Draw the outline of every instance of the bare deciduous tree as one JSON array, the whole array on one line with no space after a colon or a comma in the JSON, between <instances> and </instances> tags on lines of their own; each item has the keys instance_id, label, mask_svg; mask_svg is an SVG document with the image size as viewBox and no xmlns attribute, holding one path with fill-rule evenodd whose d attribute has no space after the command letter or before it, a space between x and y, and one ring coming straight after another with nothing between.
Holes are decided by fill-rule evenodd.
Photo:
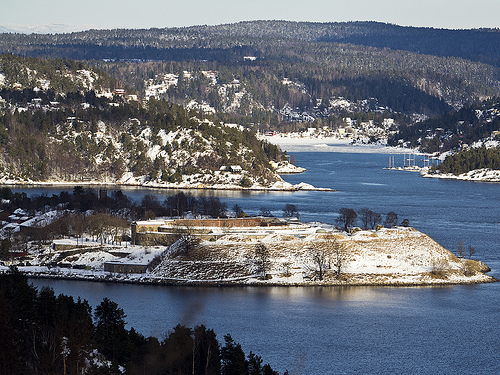
<instances>
[{"instance_id":1,"label":"bare deciduous tree","mask_svg":"<svg viewBox=\"0 0 500 375\"><path fill-rule=\"evenodd\" d=\"M375 229L377 225L381 223L382 222L382 218L381 214L375 212L367 208L363 208L359 210L360 216L360 218L362 223L363 229Z\"/></svg>"},{"instance_id":2,"label":"bare deciduous tree","mask_svg":"<svg viewBox=\"0 0 500 375\"><path fill-rule=\"evenodd\" d=\"M370 219L370 223L371 229L376 229L377 225L380 225L378 224L382 223L382 216L380 213L376 213L374 211Z\"/></svg>"},{"instance_id":3,"label":"bare deciduous tree","mask_svg":"<svg viewBox=\"0 0 500 375\"><path fill-rule=\"evenodd\" d=\"M179 250L180 253L185 256L190 256L193 252L196 249L200 246L201 240L195 233L194 227L186 222L181 225L177 225L175 232L178 238Z\"/></svg>"},{"instance_id":4,"label":"bare deciduous tree","mask_svg":"<svg viewBox=\"0 0 500 375\"><path fill-rule=\"evenodd\" d=\"M365 207L366 208L361 208L359 212L360 214L360 218L362 223L363 229L367 230L368 229L371 222L371 217L373 216L374 212L369 209Z\"/></svg>"},{"instance_id":5,"label":"bare deciduous tree","mask_svg":"<svg viewBox=\"0 0 500 375\"><path fill-rule=\"evenodd\" d=\"M324 239L315 243L310 249L310 254L317 268L318 276L319 280L323 280L326 271L332 268L332 266L335 267L336 278L340 278L342 273L343 268L347 259L346 252L344 246L340 243L332 232L326 234Z\"/></svg>"},{"instance_id":6,"label":"bare deciduous tree","mask_svg":"<svg viewBox=\"0 0 500 375\"><path fill-rule=\"evenodd\" d=\"M468 251L469 259L471 259L473 255L475 255L477 251L476 248L471 245L469 245L467 249Z\"/></svg>"},{"instance_id":7,"label":"bare deciduous tree","mask_svg":"<svg viewBox=\"0 0 500 375\"><path fill-rule=\"evenodd\" d=\"M331 254L332 260L336 269L336 276L338 279L341 277L342 271L344 267L347 260L347 253L344 245L340 243L333 233L329 232L326 237L327 246L331 249Z\"/></svg>"},{"instance_id":8,"label":"bare deciduous tree","mask_svg":"<svg viewBox=\"0 0 500 375\"><path fill-rule=\"evenodd\" d=\"M339 211L339 216L336 220L339 225L343 226L344 230L347 232L349 232L352 226L356 223L357 215L354 209L348 208L341 208Z\"/></svg>"},{"instance_id":9,"label":"bare deciduous tree","mask_svg":"<svg viewBox=\"0 0 500 375\"><path fill-rule=\"evenodd\" d=\"M264 207L260 207L259 215L265 217L271 217L274 215L272 215L270 210L268 208Z\"/></svg>"},{"instance_id":10,"label":"bare deciduous tree","mask_svg":"<svg viewBox=\"0 0 500 375\"><path fill-rule=\"evenodd\" d=\"M317 269L318 276L319 280L323 280L326 269L330 269L331 261L331 256L330 249L322 242L318 242L310 247L310 253L313 261Z\"/></svg>"},{"instance_id":11,"label":"bare deciduous tree","mask_svg":"<svg viewBox=\"0 0 500 375\"><path fill-rule=\"evenodd\" d=\"M257 266L257 270L261 273L263 278L266 278L268 273L271 268L271 264L269 251L267 247L262 243L258 243L255 247L254 252L255 261Z\"/></svg>"},{"instance_id":12,"label":"bare deciduous tree","mask_svg":"<svg viewBox=\"0 0 500 375\"><path fill-rule=\"evenodd\" d=\"M466 251L464 244L462 240L459 240L457 244L457 253L460 258L464 258Z\"/></svg>"},{"instance_id":13,"label":"bare deciduous tree","mask_svg":"<svg viewBox=\"0 0 500 375\"><path fill-rule=\"evenodd\" d=\"M235 217L239 217L243 214L243 210L240 205L236 204L234 204L233 209L235 216Z\"/></svg>"},{"instance_id":14,"label":"bare deciduous tree","mask_svg":"<svg viewBox=\"0 0 500 375\"><path fill-rule=\"evenodd\" d=\"M286 204L284 208L283 209L283 217L287 217L290 218L294 217L299 218L300 216L298 210L296 206L292 204Z\"/></svg>"},{"instance_id":15,"label":"bare deciduous tree","mask_svg":"<svg viewBox=\"0 0 500 375\"><path fill-rule=\"evenodd\" d=\"M386 218L384 222L384 226L388 228L391 228L397 225L398 220L398 216L395 212L391 211L386 215Z\"/></svg>"}]
</instances>

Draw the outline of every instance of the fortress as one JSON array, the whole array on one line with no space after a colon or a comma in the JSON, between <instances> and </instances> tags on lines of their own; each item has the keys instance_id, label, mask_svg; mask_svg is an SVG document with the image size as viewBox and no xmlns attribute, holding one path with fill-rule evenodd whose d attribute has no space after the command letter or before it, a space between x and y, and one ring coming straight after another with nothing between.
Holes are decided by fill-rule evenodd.
<instances>
[{"instance_id":1,"label":"fortress","mask_svg":"<svg viewBox=\"0 0 500 375\"><path fill-rule=\"evenodd\" d=\"M242 235L253 238L262 238L270 234L277 232L304 230L311 227L305 224L300 223L297 219L282 219L271 217L243 217L241 218L228 218L186 219L172 219L139 221L132 223L131 229L132 243L136 245L155 246L169 246L183 235L188 233L192 235L196 235L205 240L216 240L224 235L233 234Z\"/></svg>"}]
</instances>

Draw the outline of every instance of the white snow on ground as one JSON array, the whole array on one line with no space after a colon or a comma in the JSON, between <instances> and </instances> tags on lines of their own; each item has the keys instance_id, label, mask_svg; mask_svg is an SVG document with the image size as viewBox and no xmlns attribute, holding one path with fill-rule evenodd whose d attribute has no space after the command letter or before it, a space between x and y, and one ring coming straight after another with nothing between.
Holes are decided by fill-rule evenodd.
<instances>
[{"instance_id":1,"label":"white snow on ground","mask_svg":"<svg viewBox=\"0 0 500 375\"><path fill-rule=\"evenodd\" d=\"M21 226L30 227L44 227L56 220L63 214L63 212L54 210L55 211L50 211L37 216L33 218L22 223Z\"/></svg>"},{"instance_id":2,"label":"white snow on ground","mask_svg":"<svg viewBox=\"0 0 500 375\"><path fill-rule=\"evenodd\" d=\"M194 179L191 175L183 176L183 181L174 183L149 181L147 176L141 176L135 177L132 172L127 172L117 181L103 181L95 180L74 182L70 181L64 181L48 180L43 182L30 180L22 181L11 179L5 176L0 178L0 184L7 185L60 186L98 186L103 184L121 186L139 186L155 188L180 189L196 189L219 190L245 190L280 191L312 190L321 191L332 191L332 189L319 187L315 187L309 184L303 183L294 185L280 179L269 186L263 186L257 183L248 188L242 187L240 183L243 174L233 173L222 174L218 171L214 174L221 179L219 183L207 183Z\"/></svg>"},{"instance_id":3,"label":"white snow on ground","mask_svg":"<svg viewBox=\"0 0 500 375\"><path fill-rule=\"evenodd\" d=\"M477 169L469 172L458 175L448 174L424 174L423 177L430 178L450 179L467 181L486 182L500 182L500 170L482 169Z\"/></svg>"},{"instance_id":4,"label":"white snow on ground","mask_svg":"<svg viewBox=\"0 0 500 375\"><path fill-rule=\"evenodd\" d=\"M290 174L301 173L305 171L306 171L306 169L292 164L288 162L282 162L276 163L278 162L271 161L270 163L275 170L278 174Z\"/></svg>"},{"instance_id":5,"label":"white snow on ground","mask_svg":"<svg viewBox=\"0 0 500 375\"><path fill-rule=\"evenodd\" d=\"M258 240L236 235L228 235L214 242L204 244L209 249L199 260L184 260L174 256L164 258L163 262L151 273L155 278L189 282L204 282L213 281L253 283L277 285L357 285L378 284L382 285L435 284L481 282L492 280L482 273L464 276L464 261L456 257L427 236L411 228L385 229L378 231L363 231L350 236L340 233L334 234L344 247L346 259L341 276L338 280L332 270L327 270L324 280L317 279L317 266L312 257L311 249L325 243L324 236L316 233L318 227L302 227L301 232L294 230L272 233ZM254 249L258 243L266 245L269 250L272 267L269 273L272 279L264 280L259 279L255 264Z\"/></svg>"},{"instance_id":6,"label":"white snow on ground","mask_svg":"<svg viewBox=\"0 0 500 375\"><path fill-rule=\"evenodd\" d=\"M392 147L388 147L384 144L370 144L358 143L352 144L352 139L345 139L318 137L291 137L281 134L276 134L278 135L259 137L266 140L271 143L279 146L288 152L332 152L355 153L407 153L408 149Z\"/></svg>"},{"instance_id":7,"label":"white snow on ground","mask_svg":"<svg viewBox=\"0 0 500 375\"><path fill-rule=\"evenodd\" d=\"M352 235L339 232L331 232L342 246L344 259L340 279L335 274L335 258L330 259L331 269L327 269L323 280L318 279L317 264L313 259L314 249L323 249L328 243L324 233L332 230L331 226L319 223L290 225L287 229L266 228L243 228L238 232L228 233L214 241L202 241L200 246L188 257L179 253L181 246L179 242L168 248L164 246L150 247L113 244L101 245L88 239L77 242L69 239L55 241L59 245L71 245L68 250L55 251L48 247L32 256L28 261L30 265L19 266L20 270L30 275L41 276L156 283L212 283L278 285L422 285L491 282L495 280L482 272L486 268L482 263L457 258L426 235L412 228L381 229L377 231L360 231ZM150 264L152 268L144 273L117 274L104 271L104 261L127 264L146 265ZM269 251L270 268L268 272L269 278L264 280L257 267L255 249L258 244L264 244ZM0 266L0 271L7 271L7 265ZM159 260L151 265L154 259Z\"/></svg>"}]
</instances>

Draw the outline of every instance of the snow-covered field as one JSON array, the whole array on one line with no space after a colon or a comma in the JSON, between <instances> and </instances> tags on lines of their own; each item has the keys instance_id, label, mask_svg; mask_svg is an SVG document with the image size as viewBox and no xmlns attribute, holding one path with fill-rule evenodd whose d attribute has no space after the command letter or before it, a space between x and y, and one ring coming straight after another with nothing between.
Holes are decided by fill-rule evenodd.
<instances>
[{"instance_id":1,"label":"snow-covered field","mask_svg":"<svg viewBox=\"0 0 500 375\"><path fill-rule=\"evenodd\" d=\"M409 153L408 149L392 147L387 147L385 143L372 144L368 144L367 140L352 144L352 139L340 139L333 137L317 137L313 136L309 137L291 137L284 134L277 134L272 136L262 136L261 139L264 139L273 144L280 146L282 150L289 152L334 152L357 153Z\"/></svg>"}]
</instances>

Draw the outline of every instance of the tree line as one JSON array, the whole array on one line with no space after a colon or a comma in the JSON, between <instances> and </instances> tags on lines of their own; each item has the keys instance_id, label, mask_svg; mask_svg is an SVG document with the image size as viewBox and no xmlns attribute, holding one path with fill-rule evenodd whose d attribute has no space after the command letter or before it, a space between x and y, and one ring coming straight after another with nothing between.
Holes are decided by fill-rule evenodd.
<instances>
[{"instance_id":1,"label":"tree line","mask_svg":"<svg viewBox=\"0 0 500 375\"><path fill-rule=\"evenodd\" d=\"M386 228L391 228L398 225L398 215L393 211L388 212L383 221L382 214L373 211L368 208L361 208L358 213L354 209L344 207L338 210L338 215L335 222L346 232L350 232L359 220L361 221L362 229L376 229L378 225L383 224ZM409 219L404 219L401 223L402 226L409 226Z\"/></svg>"},{"instance_id":2,"label":"tree line","mask_svg":"<svg viewBox=\"0 0 500 375\"><path fill-rule=\"evenodd\" d=\"M219 342L214 331L201 325L192 329L179 324L165 335L163 341L151 336L147 338L133 328L126 329L126 314L117 304L105 297L93 312L89 302L61 294L57 297L51 288L45 286L39 291L14 267L8 272L0 275L0 373L9 375L50 374L78 375L83 373L91 375L139 374L166 375L192 374L209 375L279 375L269 364L263 364L262 358L252 352L245 354L240 344L236 343L229 334L224 336L224 343Z\"/></svg>"},{"instance_id":3,"label":"tree line","mask_svg":"<svg viewBox=\"0 0 500 375\"><path fill-rule=\"evenodd\" d=\"M20 208L32 214L53 209L84 213L88 212L101 213L106 213L134 220L150 219L159 216L181 217L188 213L205 216L216 217L227 217L228 208L226 203L221 201L219 197L194 196L180 192L174 195L167 196L162 203L155 194L146 194L137 202L132 200L120 190L113 190L109 196L107 190L89 188L85 189L81 186L75 186L71 192L65 191L50 196L45 194L29 196L24 192L14 192L8 187L0 187L0 209L12 212Z\"/></svg>"},{"instance_id":4,"label":"tree line","mask_svg":"<svg viewBox=\"0 0 500 375\"><path fill-rule=\"evenodd\" d=\"M457 153L447 156L443 162L438 166L433 166L432 171L437 171L438 169L440 173L449 173L457 175L478 169L487 169L500 170L500 147L492 148L487 148L483 146L482 147L476 148L463 149Z\"/></svg>"}]
</instances>

